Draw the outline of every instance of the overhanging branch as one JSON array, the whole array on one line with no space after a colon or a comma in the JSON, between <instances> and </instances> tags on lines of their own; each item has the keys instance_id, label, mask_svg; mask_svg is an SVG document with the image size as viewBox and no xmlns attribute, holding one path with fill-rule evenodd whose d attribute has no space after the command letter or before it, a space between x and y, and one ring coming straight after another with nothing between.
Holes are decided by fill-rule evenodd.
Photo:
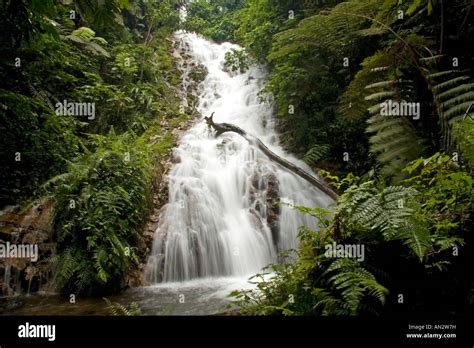
<instances>
[{"instance_id":1,"label":"overhanging branch","mask_svg":"<svg viewBox=\"0 0 474 348\"><path fill-rule=\"evenodd\" d=\"M225 132L233 132L240 135L250 143L255 145L267 156L272 160L276 162L281 166L289 170L319 189L335 200L337 199L338 195L327 183L322 180L311 175L304 170L274 153L259 139L246 133L243 129L235 125L227 123L215 123L213 120L213 112L210 117L205 117L205 120L208 126L214 128L217 136Z\"/></svg>"}]
</instances>

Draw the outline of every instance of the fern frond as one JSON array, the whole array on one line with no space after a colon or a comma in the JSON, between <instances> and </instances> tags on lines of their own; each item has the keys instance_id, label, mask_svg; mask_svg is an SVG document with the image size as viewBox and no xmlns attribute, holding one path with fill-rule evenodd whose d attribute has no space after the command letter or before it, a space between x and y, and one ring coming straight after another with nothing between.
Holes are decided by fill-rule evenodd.
<instances>
[{"instance_id":1,"label":"fern frond","mask_svg":"<svg viewBox=\"0 0 474 348\"><path fill-rule=\"evenodd\" d=\"M321 144L323 145L316 145L312 147L307 151L303 157L303 160L309 165L315 165L324 158L328 155L330 149L329 145L325 144Z\"/></svg>"},{"instance_id":2,"label":"fern frond","mask_svg":"<svg viewBox=\"0 0 474 348\"><path fill-rule=\"evenodd\" d=\"M393 91L383 91L381 92L377 92L365 97L365 100L369 101L385 99L385 98L395 96L397 92Z\"/></svg>"},{"instance_id":3,"label":"fern frond","mask_svg":"<svg viewBox=\"0 0 474 348\"><path fill-rule=\"evenodd\" d=\"M367 133L376 133L370 137L371 147L371 151L378 154L377 160L384 165L384 172L389 175L396 175L400 173L402 168L410 161L420 156L422 152L420 141L412 125L403 117L386 118L376 114L369 119L368 124ZM396 168L392 168L394 163L399 163ZM392 163L391 168L386 165Z\"/></svg>"},{"instance_id":4,"label":"fern frond","mask_svg":"<svg viewBox=\"0 0 474 348\"><path fill-rule=\"evenodd\" d=\"M348 310L351 315L357 315L361 309L362 301L366 296L371 297L382 304L384 303L388 290L383 286L377 282L373 274L361 266L361 264L355 260L350 258L345 258L334 260L324 273L325 276L329 276L328 281L330 288L340 294L343 302L338 303L333 300L327 303L340 306L342 310Z\"/></svg>"},{"instance_id":5,"label":"fern frond","mask_svg":"<svg viewBox=\"0 0 474 348\"><path fill-rule=\"evenodd\" d=\"M459 71L457 70L448 70L446 71L442 71L434 73L429 73L425 76L429 79L436 79L440 77L443 77L452 75L459 74ZM430 71L429 69L428 71Z\"/></svg>"},{"instance_id":6,"label":"fern frond","mask_svg":"<svg viewBox=\"0 0 474 348\"><path fill-rule=\"evenodd\" d=\"M469 76L464 73L467 71L449 70L435 73L427 73L426 77L429 82L430 89L433 95L434 101L437 106L436 110L438 114L441 131L443 147L447 149L452 146L453 138L451 134L453 126L465 115L474 103L474 84Z\"/></svg>"},{"instance_id":7,"label":"fern frond","mask_svg":"<svg viewBox=\"0 0 474 348\"><path fill-rule=\"evenodd\" d=\"M410 248L418 258L421 263L425 256L432 245L431 236L427 228L416 223L405 223L400 226L394 239L398 239L402 240L404 244Z\"/></svg>"},{"instance_id":8,"label":"fern frond","mask_svg":"<svg viewBox=\"0 0 474 348\"><path fill-rule=\"evenodd\" d=\"M474 88L474 83L466 83L468 84L463 84L456 87L450 89L437 95L436 96L437 99L442 100L455 96L457 96L461 93L466 92L471 92L472 88Z\"/></svg>"},{"instance_id":9,"label":"fern frond","mask_svg":"<svg viewBox=\"0 0 474 348\"><path fill-rule=\"evenodd\" d=\"M141 311L139 306L137 302L132 302L129 308L117 302L111 302L108 298L104 297L103 299L106 303L108 308L112 315L117 316L134 316L141 315Z\"/></svg>"}]
</instances>

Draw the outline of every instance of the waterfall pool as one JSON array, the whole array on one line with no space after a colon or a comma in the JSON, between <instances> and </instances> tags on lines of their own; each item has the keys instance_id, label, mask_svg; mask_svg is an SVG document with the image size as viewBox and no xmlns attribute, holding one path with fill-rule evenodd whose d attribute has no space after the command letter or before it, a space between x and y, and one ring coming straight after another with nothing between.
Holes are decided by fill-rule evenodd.
<instances>
[{"instance_id":1,"label":"waterfall pool","mask_svg":"<svg viewBox=\"0 0 474 348\"><path fill-rule=\"evenodd\" d=\"M133 302L139 306L141 315L216 315L225 313L228 309L227 305L234 299L227 296L230 292L237 289L248 289L254 286L248 283L246 277L227 277L225 278L218 278L198 279L184 282L164 283L130 289L123 292L121 294L107 297L112 303L119 303L129 309ZM75 297L75 303L70 303L69 298L50 294L32 294L34 295L10 297L7 301L9 307L2 311L3 307L0 301L0 315L111 315L111 311L103 298L99 297Z\"/></svg>"}]
</instances>

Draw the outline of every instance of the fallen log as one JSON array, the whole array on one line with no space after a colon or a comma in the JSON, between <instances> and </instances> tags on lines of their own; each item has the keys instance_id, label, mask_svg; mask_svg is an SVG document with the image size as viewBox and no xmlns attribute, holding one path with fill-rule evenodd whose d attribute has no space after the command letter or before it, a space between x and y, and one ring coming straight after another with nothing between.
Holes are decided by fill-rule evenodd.
<instances>
[{"instance_id":1,"label":"fallen log","mask_svg":"<svg viewBox=\"0 0 474 348\"><path fill-rule=\"evenodd\" d=\"M204 117L208 127L215 128L217 136L225 132L233 132L240 135L250 143L257 146L263 153L283 167L309 182L311 184L319 189L335 200L337 199L338 195L326 182L308 173L304 170L272 152L261 140L247 133L241 128L235 125L227 123L214 123L213 118L214 112L208 117Z\"/></svg>"}]
</instances>

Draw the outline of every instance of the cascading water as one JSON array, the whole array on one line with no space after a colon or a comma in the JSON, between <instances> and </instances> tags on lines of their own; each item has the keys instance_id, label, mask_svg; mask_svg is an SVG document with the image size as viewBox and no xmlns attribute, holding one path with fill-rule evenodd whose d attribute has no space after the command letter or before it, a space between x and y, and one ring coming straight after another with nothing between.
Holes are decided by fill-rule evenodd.
<instances>
[{"instance_id":1,"label":"cascading water","mask_svg":"<svg viewBox=\"0 0 474 348\"><path fill-rule=\"evenodd\" d=\"M325 207L332 201L326 194L312 187L304 180L271 161L256 147L237 134L231 132L225 133L216 138L211 134L205 122L199 122L182 137L179 147L174 150L174 165L169 174L169 202L161 209L160 222L155 235L152 253L146 268L146 276L152 283L189 280L196 278L227 276L244 276L258 272L264 265L276 261L278 250L297 247L297 232L300 225L316 228L314 219L301 214L289 206L277 203L284 201L299 205ZM201 86L198 109L202 115L207 116L214 112L214 121L231 123L237 125L264 142L272 151L303 168L309 170L303 162L284 152L278 143L270 106L259 101L258 92L262 89L266 74L261 67L253 66L245 73L236 75L225 72L224 57L226 52L238 46L229 43L215 44L192 33L177 32L177 38L189 46L192 58L207 68L208 74Z\"/></svg>"}]
</instances>

